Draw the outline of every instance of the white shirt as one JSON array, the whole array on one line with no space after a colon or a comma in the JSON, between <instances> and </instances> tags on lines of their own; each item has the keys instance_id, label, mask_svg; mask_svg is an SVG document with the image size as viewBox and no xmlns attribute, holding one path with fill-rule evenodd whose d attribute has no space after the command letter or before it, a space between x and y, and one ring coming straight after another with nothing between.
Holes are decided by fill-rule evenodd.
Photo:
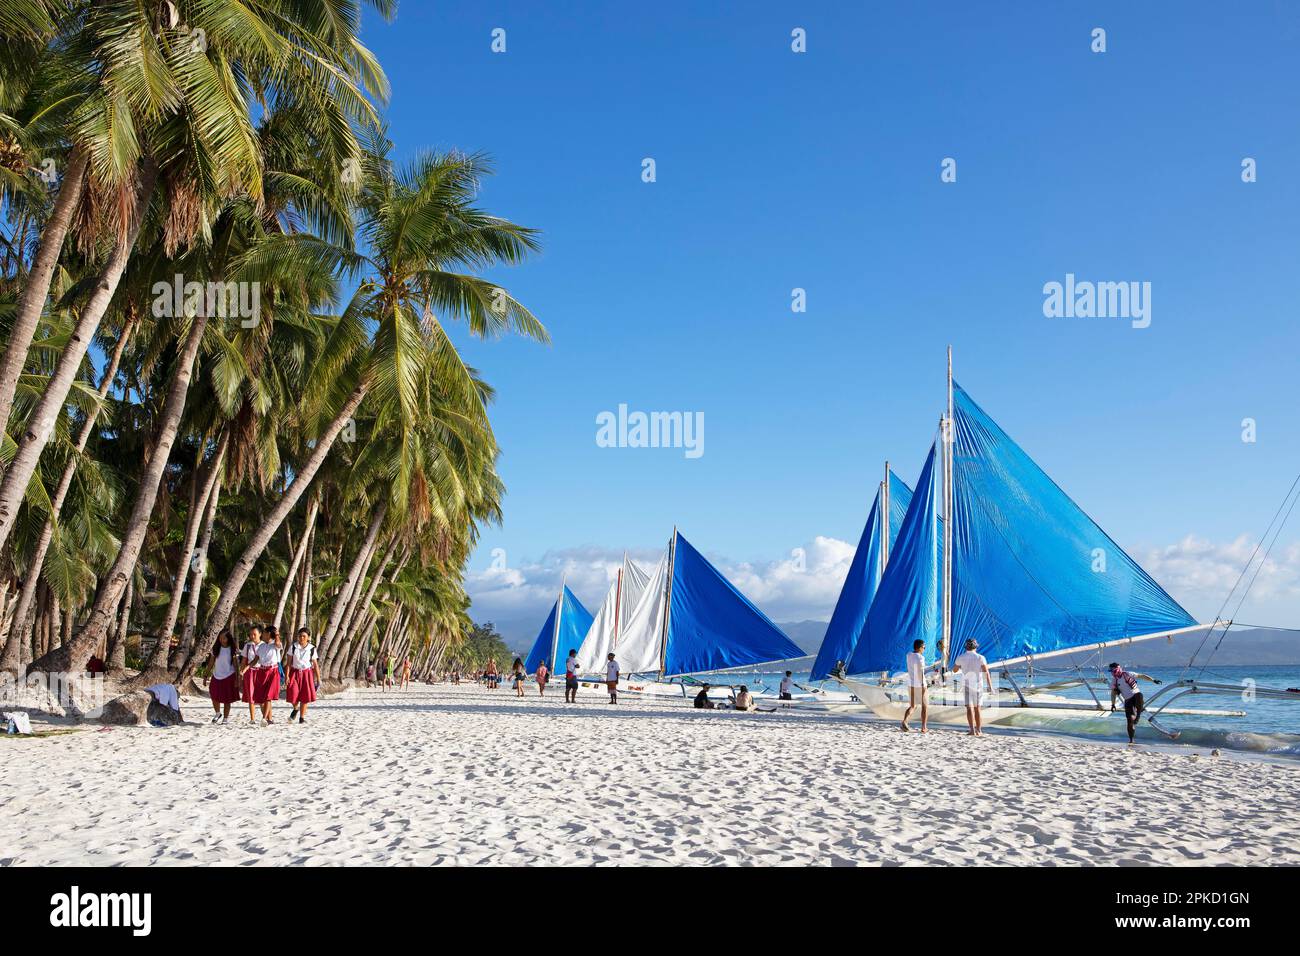
<instances>
[{"instance_id":1,"label":"white shirt","mask_svg":"<svg viewBox=\"0 0 1300 956\"><path fill-rule=\"evenodd\" d=\"M578 660L576 655L571 655L566 660L566 676L576 676L578 669Z\"/></svg>"},{"instance_id":2,"label":"white shirt","mask_svg":"<svg viewBox=\"0 0 1300 956\"><path fill-rule=\"evenodd\" d=\"M245 661L250 663L254 663L258 655L258 649L261 645L250 641L244 645L242 652L242 656Z\"/></svg>"},{"instance_id":3,"label":"white shirt","mask_svg":"<svg viewBox=\"0 0 1300 956\"><path fill-rule=\"evenodd\" d=\"M792 677L784 677L780 684L779 692L783 694L792 694L793 686L794 683Z\"/></svg>"},{"instance_id":4,"label":"white shirt","mask_svg":"<svg viewBox=\"0 0 1300 956\"><path fill-rule=\"evenodd\" d=\"M277 666L281 661L280 651L273 642L264 641L256 646L256 655L259 666Z\"/></svg>"},{"instance_id":5,"label":"white shirt","mask_svg":"<svg viewBox=\"0 0 1300 956\"><path fill-rule=\"evenodd\" d=\"M987 665L986 657L974 651L966 651L956 659L955 665L959 670L963 686L975 688L979 687L983 670Z\"/></svg>"},{"instance_id":6,"label":"white shirt","mask_svg":"<svg viewBox=\"0 0 1300 956\"><path fill-rule=\"evenodd\" d=\"M288 652L293 670L306 670L311 668L313 663L316 659L316 649L311 642L305 645L294 644Z\"/></svg>"},{"instance_id":7,"label":"white shirt","mask_svg":"<svg viewBox=\"0 0 1300 956\"><path fill-rule=\"evenodd\" d=\"M925 665L923 653L911 652L906 655L907 687L925 688Z\"/></svg>"},{"instance_id":8,"label":"white shirt","mask_svg":"<svg viewBox=\"0 0 1300 956\"><path fill-rule=\"evenodd\" d=\"M616 660L612 660L607 663L606 671L607 675L607 681L617 681L619 677L619 667Z\"/></svg>"},{"instance_id":9,"label":"white shirt","mask_svg":"<svg viewBox=\"0 0 1300 956\"><path fill-rule=\"evenodd\" d=\"M1118 691L1124 701L1128 701L1139 692L1136 680L1132 675L1125 671L1121 670L1118 676L1112 674L1111 691Z\"/></svg>"},{"instance_id":10,"label":"white shirt","mask_svg":"<svg viewBox=\"0 0 1300 956\"><path fill-rule=\"evenodd\" d=\"M235 673L235 667L233 661L233 651L231 647L218 647L216 658L211 677L216 680L223 680Z\"/></svg>"}]
</instances>

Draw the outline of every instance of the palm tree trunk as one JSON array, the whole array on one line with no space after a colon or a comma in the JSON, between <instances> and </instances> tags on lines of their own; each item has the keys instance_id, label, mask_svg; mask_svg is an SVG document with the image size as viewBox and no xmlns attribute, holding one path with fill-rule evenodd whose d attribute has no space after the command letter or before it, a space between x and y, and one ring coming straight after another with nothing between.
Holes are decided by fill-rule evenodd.
<instances>
[{"instance_id":1,"label":"palm tree trunk","mask_svg":"<svg viewBox=\"0 0 1300 956\"><path fill-rule=\"evenodd\" d=\"M322 660L328 660L341 624L359 597L360 582L371 560L378 541L378 536L388 509L390 498L385 494L374 508L366 537L358 550L350 567L344 583L336 595L327 625L317 644Z\"/></svg>"},{"instance_id":2,"label":"palm tree trunk","mask_svg":"<svg viewBox=\"0 0 1300 956\"><path fill-rule=\"evenodd\" d=\"M88 621L81 633L56 656L33 664L35 669L78 672L83 668L91 649L102 641L111 624L117 604L137 563L163 476L179 427L195 362L207 320L206 315L192 317L190 329L177 360L162 411L153 448L141 477L136 496L116 558L96 598ZM169 648L170 634L164 634L159 637Z\"/></svg>"},{"instance_id":3,"label":"palm tree trunk","mask_svg":"<svg viewBox=\"0 0 1300 956\"><path fill-rule=\"evenodd\" d=\"M134 587L133 581L124 595L113 637L106 652L105 663L107 670L119 674L125 667L125 656L127 632L131 603Z\"/></svg>"},{"instance_id":4,"label":"palm tree trunk","mask_svg":"<svg viewBox=\"0 0 1300 956\"><path fill-rule=\"evenodd\" d=\"M21 659L19 645L13 643L14 639L24 637L26 633L20 623L27 618L26 611L34 599L36 587L52 538L56 521L70 489L80 457L94 431L105 398L116 375L124 349L135 328L136 320L130 319L122 330L97 391L98 403L88 415L78 436L75 451L66 464L55 494L51 502L51 508L29 563L16 611L15 626L0 662L0 672L18 673Z\"/></svg>"},{"instance_id":5,"label":"palm tree trunk","mask_svg":"<svg viewBox=\"0 0 1300 956\"><path fill-rule=\"evenodd\" d=\"M306 560L304 565L299 597L299 609L295 628L310 627L313 591L313 576L314 554L317 531L315 525L312 530L307 548Z\"/></svg>"},{"instance_id":6,"label":"palm tree trunk","mask_svg":"<svg viewBox=\"0 0 1300 956\"><path fill-rule=\"evenodd\" d=\"M229 439L229 432L223 430L222 437L200 486L199 472L196 468L194 479L195 487L200 489L187 517L186 530L166 614L160 631L161 639L143 668L145 675L167 670L170 650L170 642L179 614L186 581L190 574L194 551L204 520L210 498L214 494ZM183 648L178 645L178 653L183 653Z\"/></svg>"},{"instance_id":7,"label":"palm tree trunk","mask_svg":"<svg viewBox=\"0 0 1300 956\"><path fill-rule=\"evenodd\" d=\"M48 295L54 271L76 207L84 189L88 156L83 150L74 147L50 216L42 230L38 248L16 307L8 345L0 364L0 429L7 428L15 391Z\"/></svg>"},{"instance_id":8,"label":"palm tree trunk","mask_svg":"<svg viewBox=\"0 0 1300 956\"><path fill-rule=\"evenodd\" d=\"M355 603L353 611L346 616L342 630L345 646L350 646L357 634L362 621L370 614L370 606L384 577L399 540L394 537L381 559L363 599ZM350 652L343 655L336 655L336 660L331 666L331 676L341 677L355 655ZM394 571L394 578L403 569L409 556L409 548Z\"/></svg>"},{"instance_id":9,"label":"palm tree trunk","mask_svg":"<svg viewBox=\"0 0 1300 956\"><path fill-rule=\"evenodd\" d=\"M192 571L185 621L181 638L182 662L180 666L184 667L194 655L198 608L202 593L202 587L207 571L207 556L211 542L223 482L219 478L209 501L204 522L204 527Z\"/></svg>"},{"instance_id":10,"label":"palm tree trunk","mask_svg":"<svg viewBox=\"0 0 1300 956\"><path fill-rule=\"evenodd\" d=\"M356 387L352 394L328 427L318 439L314 448L285 490L279 501L268 513L229 573L222 587L219 600L208 616L199 645L207 647L215 638L216 634L237 603L241 591L257 561L280 526L309 486L338 436L366 395L368 387L364 382ZM182 670L180 677L182 684L193 671L193 658Z\"/></svg>"},{"instance_id":11,"label":"palm tree trunk","mask_svg":"<svg viewBox=\"0 0 1300 956\"><path fill-rule=\"evenodd\" d=\"M311 538L319 508L319 495L313 495L309 502L302 539L297 550L294 554L285 581L272 624L278 629L281 624L289 594L296 580L300 566L307 551Z\"/></svg>"},{"instance_id":12,"label":"palm tree trunk","mask_svg":"<svg viewBox=\"0 0 1300 956\"><path fill-rule=\"evenodd\" d=\"M0 550L9 542L20 506L43 451L49 439L96 330L108 308L129 260L156 181L156 167L148 161L143 167L132 221L123 236L119 237L100 274L93 293L82 309L74 330L18 443L18 448L0 483Z\"/></svg>"}]
</instances>

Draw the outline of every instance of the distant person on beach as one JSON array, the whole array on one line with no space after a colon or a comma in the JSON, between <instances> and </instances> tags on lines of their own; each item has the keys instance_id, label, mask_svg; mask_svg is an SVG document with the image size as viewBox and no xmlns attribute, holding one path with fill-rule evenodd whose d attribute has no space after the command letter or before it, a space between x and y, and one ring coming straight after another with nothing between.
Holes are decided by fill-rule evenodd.
<instances>
[{"instance_id":1,"label":"distant person on beach","mask_svg":"<svg viewBox=\"0 0 1300 956\"><path fill-rule=\"evenodd\" d=\"M372 663L367 666L365 678L367 689L373 686L375 679L375 665Z\"/></svg>"},{"instance_id":2,"label":"distant person on beach","mask_svg":"<svg viewBox=\"0 0 1300 956\"><path fill-rule=\"evenodd\" d=\"M489 689L497 689L498 685L498 667L494 657L490 657L487 663L486 674L487 672L487 684Z\"/></svg>"},{"instance_id":3,"label":"distant person on beach","mask_svg":"<svg viewBox=\"0 0 1300 956\"><path fill-rule=\"evenodd\" d=\"M610 698L608 703L617 704L617 691L618 681L620 677L620 669L613 652L607 653L606 674L606 680L607 688Z\"/></svg>"},{"instance_id":4,"label":"distant person on beach","mask_svg":"<svg viewBox=\"0 0 1300 956\"><path fill-rule=\"evenodd\" d=\"M404 690L409 688L410 679L413 665L412 660L408 654L402 662L401 671L401 676L399 688Z\"/></svg>"},{"instance_id":5,"label":"distant person on beach","mask_svg":"<svg viewBox=\"0 0 1300 956\"><path fill-rule=\"evenodd\" d=\"M316 689L319 673L317 650L310 640L310 633L306 627L298 629L296 644L289 651L289 677L287 699L292 706L290 721L297 717L299 724L304 724L308 705L317 699Z\"/></svg>"},{"instance_id":6,"label":"distant person on beach","mask_svg":"<svg viewBox=\"0 0 1300 956\"><path fill-rule=\"evenodd\" d=\"M261 631L260 627L255 626L250 629L248 641L243 645L240 666L241 685L242 697L248 703L250 724L256 724L255 684L257 672L258 656L257 650L261 643Z\"/></svg>"},{"instance_id":7,"label":"distant person on beach","mask_svg":"<svg viewBox=\"0 0 1300 956\"><path fill-rule=\"evenodd\" d=\"M914 640L913 651L906 655L906 681L909 692L909 703L901 722L901 728L904 732L911 731L908 722L910 716L919 703L921 711L921 733L928 733L928 707L926 695L924 651L924 640Z\"/></svg>"},{"instance_id":8,"label":"distant person on beach","mask_svg":"<svg viewBox=\"0 0 1300 956\"><path fill-rule=\"evenodd\" d=\"M702 685L701 689L694 699L693 705L695 709L715 709L715 705L708 697L708 693L710 689L710 685L706 683Z\"/></svg>"},{"instance_id":9,"label":"distant person on beach","mask_svg":"<svg viewBox=\"0 0 1300 956\"><path fill-rule=\"evenodd\" d=\"M514 661L512 667L512 676L513 686L516 692L516 697L521 698L525 696L524 691L524 684L526 677L523 663L521 659L517 657Z\"/></svg>"},{"instance_id":10,"label":"distant person on beach","mask_svg":"<svg viewBox=\"0 0 1300 956\"><path fill-rule=\"evenodd\" d=\"M786 671L784 677L779 686L779 700L786 701L791 701L794 684L791 671Z\"/></svg>"},{"instance_id":11,"label":"distant person on beach","mask_svg":"<svg viewBox=\"0 0 1300 956\"><path fill-rule=\"evenodd\" d=\"M393 654L389 652L384 659L383 665L384 669L384 677L383 684L385 690L394 686L394 676L396 660Z\"/></svg>"},{"instance_id":12,"label":"distant person on beach","mask_svg":"<svg viewBox=\"0 0 1300 956\"><path fill-rule=\"evenodd\" d=\"M956 659L953 669L954 674L960 675L964 701L970 736L982 737L982 728L980 678L982 673L989 695L994 694L990 672L985 658L977 652L978 642L972 638L965 642L965 652Z\"/></svg>"},{"instance_id":13,"label":"distant person on beach","mask_svg":"<svg viewBox=\"0 0 1300 956\"><path fill-rule=\"evenodd\" d=\"M734 708L739 711L748 712L756 710L756 704L746 685L741 685L739 692L736 696L734 702Z\"/></svg>"},{"instance_id":14,"label":"distant person on beach","mask_svg":"<svg viewBox=\"0 0 1300 956\"><path fill-rule=\"evenodd\" d=\"M578 687L578 661L576 649L570 649L565 665L565 703L576 703L576 698Z\"/></svg>"},{"instance_id":15,"label":"distant person on beach","mask_svg":"<svg viewBox=\"0 0 1300 956\"><path fill-rule=\"evenodd\" d=\"M1125 671L1118 662L1112 662L1107 666L1111 675L1110 694L1110 708L1114 713L1117 694L1123 699L1129 745L1133 745L1135 741L1135 730L1144 708L1144 697L1137 684L1137 675Z\"/></svg>"},{"instance_id":16,"label":"distant person on beach","mask_svg":"<svg viewBox=\"0 0 1300 956\"><path fill-rule=\"evenodd\" d=\"M550 675L549 669L544 661L537 666L535 677L539 690L539 696L544 696L544 691Z\"/></svg>"},{"instance_id":17,"label":"distant person on beach","mask_svg":"<svg viewBox=\"0 0 1300 956\"><path fill-rule=\"evenodd\" d=\"M237 658L232 637L229 631L223 629L217 638L210 653L209 666L209 693L214 712L212 723L227 723L232 703L240 700L240 694Z\"/></svg>"}]
</instances>

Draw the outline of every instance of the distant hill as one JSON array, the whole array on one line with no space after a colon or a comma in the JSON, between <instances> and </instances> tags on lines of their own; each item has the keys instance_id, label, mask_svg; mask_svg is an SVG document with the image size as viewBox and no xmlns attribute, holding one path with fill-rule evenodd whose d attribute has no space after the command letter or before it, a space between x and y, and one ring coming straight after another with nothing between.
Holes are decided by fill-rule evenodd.
<instances>
[{"instance_id":1,"label":"distant hill","mask_svg":"<svg viewBox=\"0 0 1300 956\"><path fill-rule=\"evenodd\" d=\"M827 621L805 620L806 621L781 623L777 625L787 636L807 654L816 655L824 637L828 625Z\"/></svg>"}]
</instances>

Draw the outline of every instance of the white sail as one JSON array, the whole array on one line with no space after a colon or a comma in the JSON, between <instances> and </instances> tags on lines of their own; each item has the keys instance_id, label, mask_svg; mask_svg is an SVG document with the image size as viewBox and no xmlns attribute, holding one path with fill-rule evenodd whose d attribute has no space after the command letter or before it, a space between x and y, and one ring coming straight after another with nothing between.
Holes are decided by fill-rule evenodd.
<instances>
[{"instance_id":1,"label":"white sail","mask_svg":"<svg viewBox=\"0 0 1300 956\"><path fill-rule=\"evenodd\" d=\"M661 665L664 619L667 603L666 595L668 576L668 555L666 551L645 582L640 599L632 607L620 629L615 654L623 674L659 672ZM630 582L631 574L625 574L625 588Z\"/></svg>"},{"instance_id":2,"label":"white sail","mask_svg":"<svg viewBox=\"0 0 1300 956\"><path fill-rule=\"evenodd\" d=\"M632 612L642 599L651 577L651 573L644 570L630 560L625 560L623 568L622 595L620 603L620 634L630 617Z\"/></svg>"},{"instance_id":3,"label":"white sail","mask_svg":"<svg viewBox=\"0 0 1300 956\"><path fill-rule=\"evenodd\" d=\"M616 650L619 633L642 597L650 575L626 557L619 573L614 579L578 653L580 673L604 673L607 654Z\"/></svg>"}]
</instances>

